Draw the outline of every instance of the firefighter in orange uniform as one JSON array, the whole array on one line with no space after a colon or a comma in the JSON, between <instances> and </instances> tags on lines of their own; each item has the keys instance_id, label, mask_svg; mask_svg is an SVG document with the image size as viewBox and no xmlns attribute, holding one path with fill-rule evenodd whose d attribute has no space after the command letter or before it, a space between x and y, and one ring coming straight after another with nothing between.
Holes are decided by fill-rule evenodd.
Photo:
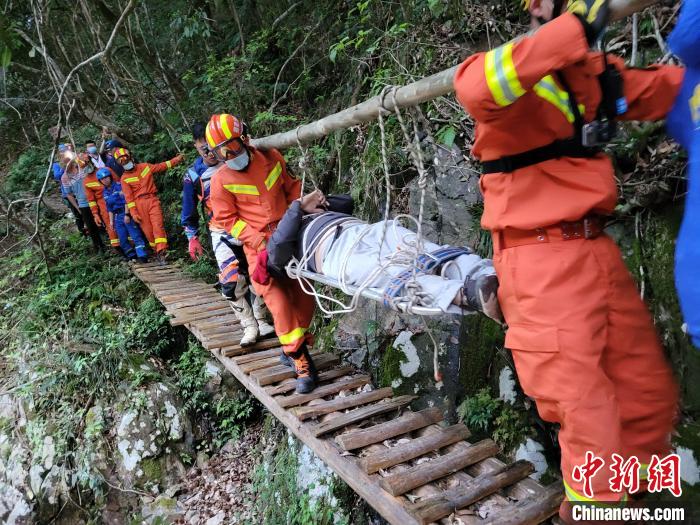
<instances>
[{"instance_id":1,"label":"firefighter in orange uniform","mask_svg":"<svg viewBox=\"0 0 700 525\"><path fill-rule=\"evenodd\" d=\"M97 180L96 170L89 174L83 179L83 185L88 203L97 227L105 227L109 238L111 247L115 249L119 249L119 240L116 232L110 223L107 207L102 195L105 187ZM117 180L117 176L112 172L114 180Z\"/></svg>"},{"instance_id":2,"label":"firefighter in orange uniform","mask_svg":"<svg viewBox=\"0 0 700 525\"><path fill-rule=\"evenodd\" d=\"M164 258L167 247L167 240L161 208L153 175L167 170L179 164L183 159L183 155L178 155L170 160L156 164L144 163L136 163L128 150L124 148L117 148L114 152L114 159L125 169L120 180L127 205L127 209L130 215L140 226L149 243L150 247L154 250L159 261L164 262Z\"/></svg>"},{"instance_id":3,"label":"firefighter in orange uniform","mask_svg":"<svg viewBox=\"0 0 700 525\"><path fill-rule=\"evenodd\" d=\"M266 243L291 202L299 198L301 187L300 181L294 179L288 174L284 158L276 149L262 151L251 146L245 125L237 118L229 114L212 115L206 129L206 136L209 147L224 164L214 175L210 187L210 199L213 212L213 219L236 239L242 242L249 266L249 272L252 276L258 263L264 264ZM256 293L262 296L272 314L275 328L284 352L281 361L286 364L293 364L297 375L297 393L308 393L316 387L316 370L307 347L314 342L308 330L313 316L315 303L312 297L304 293L297 282L291 279L271 279L267 284L253 283Z\"/></svg>"},{"instance_id":4,"label":"firefighter in orange uniform","mask_svg":"<svg viewBox=\"0 0 700 525\"><path fill-rule=\"evenodd\" d=\"M506 346L511 350L524 393L533 398L543 419L561 424L559 435L566 500L559 514L569 522L572 502L591 500L584 494L581 476L573 475L574 466L583 464L587 450L606 461L606 467L593 478L593 501L623 504L628 495L611 491L608 482L612 453L640 459L642 480L652 454L667 455L677 407L677 387L649 314L614 242L602 232L605 218L613 213L617 200L613 165L599 147L613 135L615 119L654 120L663 118L673 104L683 78L683 68L656 65L646 69L627 69L619 58L590 50L605 29L610 10L606 0L570 1L566 7L562 0L526 0L535 31L490 51L473 55L459 66L454 79L457 98L477 122L473 153L485 166L480 183L484 199L482 226L492 232L495 264L500 283L499 300L507 323Z\"/></svg>"}]
</instances>

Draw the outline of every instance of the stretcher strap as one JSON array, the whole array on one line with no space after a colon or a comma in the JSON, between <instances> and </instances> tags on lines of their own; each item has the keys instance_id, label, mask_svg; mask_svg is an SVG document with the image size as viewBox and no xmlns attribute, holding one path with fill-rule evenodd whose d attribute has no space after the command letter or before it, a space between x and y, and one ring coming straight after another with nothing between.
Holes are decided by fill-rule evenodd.
<instances>
[{"instance_id":1,"label":"stretcher strap","mask_svg":"<svg viewBox=\"0 0 700 525\"><path fill-rule=\"evenodd\" d=\"M384 290L383 295L383 304L387 307L394 307L395 300L402 295L407 282L416 274L428 274L441 265L453 260L462 255L468 255L474 253L467 248L459 247L445 247L430 253L425 253L418 256L415 261L415 268L408 268L391 280Z\"/></svg>"}]
</instances>

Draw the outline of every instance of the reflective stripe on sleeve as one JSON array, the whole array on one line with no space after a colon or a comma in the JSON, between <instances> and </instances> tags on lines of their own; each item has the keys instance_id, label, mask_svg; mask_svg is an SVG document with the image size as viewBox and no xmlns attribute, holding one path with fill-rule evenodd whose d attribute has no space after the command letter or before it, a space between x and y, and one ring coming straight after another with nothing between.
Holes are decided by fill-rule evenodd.
<instances>
[{"instance_id":1,"label":"reflective stripe on sleeve","mask_svg":"<svg viewBox=\"0 0 700 525\"><path fill-rule=\"evenodd\" d=\"M90 208L98 206L97 205L97 203L95 201L91 201L88 203Z\"/></svg>"},{"instance_id":2,"label":"reflective stripe on sleeve","mask_svg":"<svg viewBox=\"0 0 700 525\"><path fill-rule=\"evenodd\" d=\"M237 220L230 232L233 237L237 239L247 225L246 221L241 220Z\"/></svg>"},{"instance_id":3,"label":"reflective stripe on sleeve","mask_svg":"<svg viewBox=\"0 0 700 525\"><path fill-rule=\"evenodd\" d=\"M486 53L485 58L485 75L488 87L496 103L501 106L507 106L514 102L526 92L519 81L512 57L514 42L510 42Z\"/></svg>"},{"instance_id":4,"label":"reflective stripe on sleeve","mask_svg":"<svg viewBox=\"0 0 700 525\"><path fill-rule=\"evenodd\" d=\"M119 245L119 240L117 239L110 239L110 244L113 246L115 246Z\"/></svg>"},{"instance_id":5,"label":"reflective stripe on sleeve","mask_svg":"<svg viewBox=\"0 0 700 525\"><path fill-rule=\"evenodd\" d=\"M150 166L146 166L142 171L140 175L141 178L143 178L147 176L150 172L151 171Z\"/></svg>"},{"instance_id":6,"label":"reflective stripe on sleeve","mask_svg":"<svg viewBox=\"0 0 700 525\"><path fill-rule=\"evenodd\" d=\"M282 167L280 162L278 161L275 167L271 171L268 175L265 181L265 185L268 190L270 190L278 180L280 176L282 171Z\"/></svg>"},{"instance_id":7,"label":"reflective stripe on sleeve","mask_svg":"<svg viewBox=\"0 0 700 525\"><path fill-rule=\"evenodd\" d=\"M102 185L98 182L89 182L85 184L87 185L85 186L92 188L98 188Z\"/></svg>"},{"instance_id":8,"label":"reflective stripe on sleeve","mask_svg":"<svg viewBox=\"0 0 700 525\"><path fill-rule=\"evenodd\" d=\"M130 202L126 205L128 209L135 207L135 202Z\"/></svg>"},{"instance_id":9,"label":"reflective stripe on sleeve","mask_svg":"<svg viewBox=\"0 0 700 525\"><path fill-rule=\"evenodd\" d=\"M166 165L169 170L172 166L171 161L169 160L165 162Z\"/></svg>"},{"instance_id":10,"label":"reflective stripe on sleeve","mask_svg":"<svg viewBox=\"0 0 700 525\"><path fill-rule=\"evenodd\" d=\"M127 183L131 183L138 182L140 178L136 177L129 177L121 180Z\"/></svg>"},{"instance_id":11,"label":"reflective stripe on sleeve","mask_svg":"<svg viewBox=\"0 0 700 525\"><path fill-rule=\"evenodd\" d=\"M167 243L167 239L165 238L155 238L155 240L154 240L156 244Z\"/></svg>"}]
</instances>

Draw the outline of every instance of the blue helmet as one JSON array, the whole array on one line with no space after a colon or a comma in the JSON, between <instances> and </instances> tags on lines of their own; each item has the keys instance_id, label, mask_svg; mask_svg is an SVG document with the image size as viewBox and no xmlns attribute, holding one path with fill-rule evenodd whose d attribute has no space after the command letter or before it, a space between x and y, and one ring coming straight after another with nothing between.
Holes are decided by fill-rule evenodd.
<instances>
[{"instance_id":1,"label":"blue helmet","mask_svg":"<svg viewBox=\"0 0 700 525\"><path fill-rule=\"evenodd\" d=\"M112 149L120 147L123 147L120 141L116 139L110 139L105 142L105 148L108 149Z\"/></svg>"},{"instance_id":2,"label":"blue helmet","mask_svg":"<svg viewBox=\"0 0 700 525\"><path fill-rule=\"evenodd\" d=\"M112 173L110 169L106 168L101 168L96 172L96 176L98 180L101 180L106 178L111 177Z\"/></svg>"},{"instance_id":3,"label":"blue helmet","mask_svg":"<svg viewBox=\"0 0 700 525\"><path fill-rule=\"evenodd\" d=\"M61 153L65 152L67 149L67 145L62 143L58 145L58 152Z\"/></svg>"}]
</instances>

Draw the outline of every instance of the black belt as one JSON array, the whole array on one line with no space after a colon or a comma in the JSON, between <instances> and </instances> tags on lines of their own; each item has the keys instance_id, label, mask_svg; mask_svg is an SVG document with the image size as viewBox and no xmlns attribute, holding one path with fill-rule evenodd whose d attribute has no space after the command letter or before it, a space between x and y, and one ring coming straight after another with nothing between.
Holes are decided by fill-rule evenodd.
<instances>
[{"instance_id":1,"label":"black belt","mask_svg":"<svg viewBox=\"0 0 700 525\"><path fill-rule=\"evenodd\" d=\"M562 157L589 158L593 157L601 151L599 148L586 147L582 145L579 137L562 140L557 140L547 145L517 154L502 157L498 159L483 162L483 173L508 173L513 171L549 160L556 159Z\"/></svg>"}]
</instances>

